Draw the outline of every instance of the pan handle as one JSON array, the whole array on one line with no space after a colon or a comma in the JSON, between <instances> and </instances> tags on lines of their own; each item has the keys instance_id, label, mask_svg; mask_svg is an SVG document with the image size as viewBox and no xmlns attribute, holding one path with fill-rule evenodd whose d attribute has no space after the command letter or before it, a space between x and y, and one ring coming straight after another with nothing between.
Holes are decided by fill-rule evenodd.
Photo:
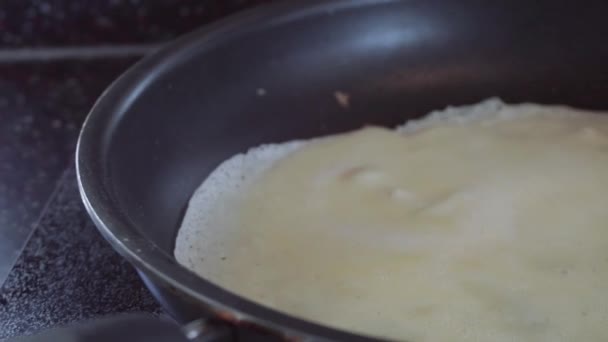
<instances>
[{"instance_id":1,"label":"pan handle","mask_svg":"<svg viewBox=\"0 0 608 342\"><path fill-rule=\"evenodd\" d=\"M213 322L203 319L199 319L186 324L181 329L182 333L188 340L196 342L212 342L235 341L236 339L233 329L229 324L220 322Z\"/></svg>"},{"instance_id":2,"label":"pan handle","mask_svg":"<svg viewBox=\"0 0 608 342\"><path fill-rule=\"evenodd\" d=\"M140 342L226 342L235 340L232 328L226 324L209 322L202 320L193 321L182 327L172 322L146 314L129 314L108 318L98 319L70 326L48 330L32 336L19 337L9 340L9 342Z\"/></svg>"}]
</instances>

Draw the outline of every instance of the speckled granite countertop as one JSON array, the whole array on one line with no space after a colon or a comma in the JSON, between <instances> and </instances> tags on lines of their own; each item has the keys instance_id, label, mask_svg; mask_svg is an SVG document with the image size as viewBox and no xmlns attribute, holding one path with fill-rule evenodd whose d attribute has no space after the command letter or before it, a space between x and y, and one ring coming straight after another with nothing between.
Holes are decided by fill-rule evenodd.
<instances>
[{"instance_id":1,"label":"speckled granite countertop","mask_svg":"<svg viewBox=\"0 0 608 342\"><path fill-rule=\"evenodd\" d=\"M98 232L87 215L81 202L77 188L74 168L70 167L64 174L35 231L30 238L27 245L6 281L0 293L0 339L34 332L46 328L123 312L147 312L157 314L161 312L159 306L140 281L134 269L111 248Z\"/></svg>"},{"instance_id":2,"label":"speckled granite countertop","mask_svg":"<svg viewBox=\"0 0 608 342\"><path fill-rule=\"evenodd\" d=\"M94 100L109 83L138 58L133 57L104 61L60 61L49 63L14 63L0 64L0 231L2 235L0 242L0 285L2 284L28 236L35 227L39 215L56 185L56 181L72 159L79 127Z\"/></svg>"},{"instance_id":3,"label":"speckled granite countertop","mask_svg":"<svg viewBox=\"0 0 608 342\"><path fill-rule=\"evenodd\" d=\"M256 5L267 3L273 0L87 0L2 0L0 4L0 43L3 47L46 46L71 46L146 43L154 43L174 38L178 34L190 31L204 24L239 10Z\"/></svg>"}]
</instances>

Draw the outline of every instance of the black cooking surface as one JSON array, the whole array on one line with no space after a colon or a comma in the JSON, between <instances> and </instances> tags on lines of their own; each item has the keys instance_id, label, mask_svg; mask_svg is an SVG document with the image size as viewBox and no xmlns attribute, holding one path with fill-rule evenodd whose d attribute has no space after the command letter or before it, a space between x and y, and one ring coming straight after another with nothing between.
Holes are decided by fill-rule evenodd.
<instances>
[{"instance_id":1,"label":"black cooking surface","mask_svg":"<svg viewBox=\"0 0 608 342\"><path fill-rule=\"evenodd\" d=\"M132 267L114 251L100 235L88 217L81 202L77 188L74 168L70 167L64 174L38 225L21 256L6 281L0 293L0 339L23 334L28 334L46 328L113 314L128 312L147 312L160 315L160 308L140 280Z\"/></svg>"},{"instance_id":2,"label":"black cooking surface","mask_svg":"<svg viewBox=\"0 0 608 342\"><path fill-rule=\"evenodd\" d=\"M272 0L95 0L83 1L79 0L2 0L0 4L0 45L4 47L47 46L73 46L107 44L155 43L159 41L171 39L178 34L190 31L205 23L250 6L271 2Z\"/></svg>"},{"instance_id":3,"label":"black cooking surface","mask_svg":"<svg viewBox=\"0 0 608 342\"><path fill-rule=\"evenodd\" d=\"M24 63L17 61L0 64L0 235L0 287L6 278L37 221L59 178L72 159L79 128L93 102L108 84L140 57L134 56L109 60L33 62Z\"/></svg>"}]
</instances>

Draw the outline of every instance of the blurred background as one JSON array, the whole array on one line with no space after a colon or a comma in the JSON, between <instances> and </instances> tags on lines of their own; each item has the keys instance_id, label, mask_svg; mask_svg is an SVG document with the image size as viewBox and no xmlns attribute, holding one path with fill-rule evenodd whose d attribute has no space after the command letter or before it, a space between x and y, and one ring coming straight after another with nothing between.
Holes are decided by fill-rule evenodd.
<instances>
[{"instance_id":1,"label":"blurred background","mask_svg":"<svg viewBox=\"0 0 608 342\"><path fill-rule=\"evenodd\" d=\"M79 128L95 100L114 79L135 62L177 36L238 11L271 2L264 0L1 0L0 8L0 338L29 333L46 327L115 312L144 310L153 312L158 309L129 267L105 245L87 219L77 198L72 163ZM100 293L109 287L104 284L113 274L121 280L113 280L114 292Z\"/></svg>"}]
</instances>

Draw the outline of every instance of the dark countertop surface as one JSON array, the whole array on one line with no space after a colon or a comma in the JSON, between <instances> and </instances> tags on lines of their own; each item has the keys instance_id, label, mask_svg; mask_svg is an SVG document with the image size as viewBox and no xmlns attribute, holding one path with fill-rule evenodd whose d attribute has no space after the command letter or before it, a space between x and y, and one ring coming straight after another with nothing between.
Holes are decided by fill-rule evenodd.
<instances>
[{"instance_id":1,"label":"dark countertop surface","mask_svg":"<svg viewBox=\"0 0 608 342\"><path fill-rule=\"evenodd\" d=\"M92 0L85 3L79 0L7 0L0 3L0 235L0 339L21 334L30 334L45 328L121 312L143 311L158 314L160 310L131 267L119 257L99 235L84 211L77 193L72 165L78 131L94 101L114 79L151 49L181 34L243 8L266 3L271 0Z\"/></svg>"},{"instance_id":2,"label":"dark countertop surface","mask_svg":"<svg viewBox=\"0 0 608 342\"><path fill-rule=\"evenodd\" d=\"M76 0L3 0L0 5L0 45L8 47L107 45L112 44L154 43L174 38L178 34L190 31L204 24L239 10L255 5L271 2L271 0L101 0L80 1Z\"/></svg>"},{"instance_id":3,"label":"dark countertop surface","mask_svg":"<svg viewBox=\"0 0 608 342\"><path fill-rule=\"evenodd\" d=\"M139 279L134 269L111 248L98 232L87 215L81 202L77 188L74 168L70 167L64 174L36 229L0 292L0 339L34 332L54 326L125 312L144 312L160 314L160 308Z\"/></svg>"},{"instance_id":4,"label":"dark countertop surface","mask_svg":"<svg viewBox=\"0 0 608 342\"><path fill-rule=\"evenodd\" d=\"M0 241L0 285L4 281L12 265L19 255L25 240L34 228L40 213L56 185L56 181L72 160L79 127L96 98L110 82L138 58L131 57L104 61L62 61L46 63L14 63L0 64L0 229L3 237Z\"/></svg>"},{"instance_id":5,"label":"dark countertop surface","mask_svg":"<svg viewBox=\"0 0 608 342\"><path fill-rule=\"evenodd\" d=\"M0 340L9 337L37 332L42 329L121 312L141 311L159 314L160 309L138 278L134 270L102 239L85 212L76 188L73 158L79 128L92 104L102 91L122 72L140 58L135 56L126 58L60 61L37 63L17 63L0 66L0 227L4 238L0 240L0 315Z\"/></svg>"}]
</instances>

